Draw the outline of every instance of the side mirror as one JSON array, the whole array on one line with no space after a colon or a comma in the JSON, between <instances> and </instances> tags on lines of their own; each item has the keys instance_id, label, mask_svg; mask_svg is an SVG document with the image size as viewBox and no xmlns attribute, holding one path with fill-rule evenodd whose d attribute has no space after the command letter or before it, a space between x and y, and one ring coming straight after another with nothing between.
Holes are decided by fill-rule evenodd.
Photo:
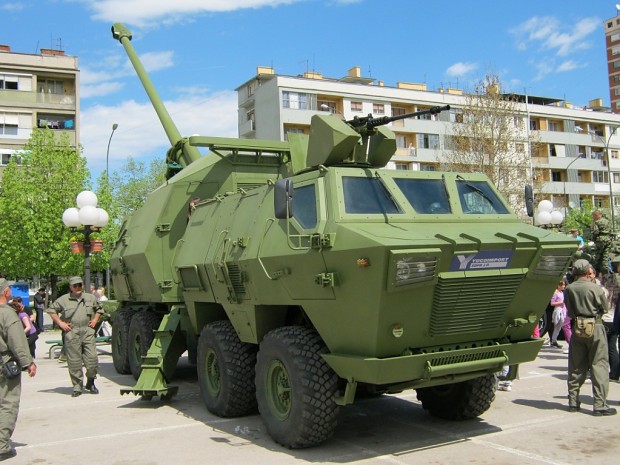
<instances>
[{"instance_id":1,"label":"side mirror","mask_svg":"<svg viewBox=\"0 0 620 465\"><path fill-rule=\"evenodd\" d=\"M527 214L529 217L533 217L534 203L533 190L531 185L525 185L525 192L524 197Z\"/></svg>"},{"instance_id":2,"label":"side mirror","mask_svg":"<svg viewBox=\"0 0 620 465\"><path fill-rule=\"evenodd\" d=\"M287 219L293 217L293 182L289 179L280 179L275 182L274 193L274 211L276 219Z\"/></svg>"}]
</instances>

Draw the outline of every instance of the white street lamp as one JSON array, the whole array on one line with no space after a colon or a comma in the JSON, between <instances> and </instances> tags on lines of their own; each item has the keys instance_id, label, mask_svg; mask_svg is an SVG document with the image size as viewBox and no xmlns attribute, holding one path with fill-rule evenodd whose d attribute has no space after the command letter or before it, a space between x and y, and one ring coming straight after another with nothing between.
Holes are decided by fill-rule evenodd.
<instances>
[{"instance_id":1,"label":"white street lamp","mask_svg":"<svg viewBox=\"0 0 620 465\"><path fill-rule=\"evenodd\" d=\"M91 248L90 239L90 234L106 226L108 222L109 216L106 210L97 207L97 195L91 191L83 191L78 194L76 201L78 208L73 207L68 208L63 212L62 219L64 224L71 229L84 234L84 282L85 292L90 292L90 252ZM81 225L82 229L79 229Z\"/></svg>"},{"instance_id":2,"label":"white street lamp","mask_svg":"<svg viewBox=\"0 0 620 465\"><path fill-rule=\"evenodd\" d=\"M549 225L553 225L555 226L559 225L563 222L564 218L564 214L560 211L554 209L552 202L548 200L542 200L537 207L536 220L536 224L545 227Z\"/></svg>"}]
</instances>

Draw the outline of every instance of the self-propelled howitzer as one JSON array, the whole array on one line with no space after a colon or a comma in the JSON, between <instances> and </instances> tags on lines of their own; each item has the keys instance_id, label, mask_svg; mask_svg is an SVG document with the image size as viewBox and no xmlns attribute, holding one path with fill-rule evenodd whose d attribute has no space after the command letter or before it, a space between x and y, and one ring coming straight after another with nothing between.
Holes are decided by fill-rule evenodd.
<instances>
[{"instance_id":1,"label":"self-propelled howitzer","mask_svg":"<svg viewBox=\"0 0 620 465\"><path fill-rule=\"evenodd\" d=\"M484 413L494 399L496 372L534 359L542 343L530 336L577 244L568 237L522 223L484 175L467 173L395 171L383 168L396 151L396 137L386 123L371 117L350 121L318 112L312 117L310 134L289 134L288 142L232 139L197 136L184 138L168 127L171 145L168 160L180 160L166 183L151 194L143 206L124 221L111 261L115 294L122 301L113 326L113 360L118 372L131 372L139 379L134 387L121 392L169 398L178 390L170 382L178 359L186 349L196 362L201 395L210 412L225 417L245 415L258 409L270 434L277 442L292 448L313 446L329 438L336 426L338 409L353 402L359 389L384 394L415 388L425 409L442 418L469 419ZM115 33L131 57L130 33ZM151 86L147 90L156 107L163 106ZM210 150L205 156L193 156L194 148ZM164 126L174 126L171 120L158 112ZM144 83L144 69L135 66Z\"/></svg>"}]
</instances>

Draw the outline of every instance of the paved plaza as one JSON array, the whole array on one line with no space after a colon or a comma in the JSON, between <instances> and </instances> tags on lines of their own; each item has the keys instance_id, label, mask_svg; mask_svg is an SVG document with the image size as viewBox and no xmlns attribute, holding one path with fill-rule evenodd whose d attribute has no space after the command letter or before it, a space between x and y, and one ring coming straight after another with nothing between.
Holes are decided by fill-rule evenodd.
<instances>
[{"instance_id":1,"label":"paved plaza","mask_svg":"<svg viewBox=\"0 0 620 465\"><path fill-rule=\"evenodd\" d=\"M265 464L387 464L391 465L436 464L520 464L588 464L615 463L620 453L620 416L598 418L591 415L591 384L584 385L581 414L566 411L566 377L567 355L557 349L543 348L537 360L521 367L521 379L516 381L511 392L498 392L493 406L480 419L466 422L448 422L431 417L422 409L414 391L365 399L342 409L334 437L319 447L302 450L288 450L274 443L267 434L259 415L230 419L221 419L209 413L202 403L194 369L182 358L173 383L179 387L179 394L169 403L143 401L134 396L120 396L120 389L135 384L132 375L119 375L114 371L109 345L99 345L101 374L97 381L101 394L72 398L66 365L48 357L49 344L44 341L58 338L59 332L45 332L39 340L37 350L38 373L35 379L24 378L20 415L13 439L19 454L7 464L119 465L214 464L230 465ZM610 391L611 405L617 406L620 399L620 384L611 384Z\"/></svg>"}]
</instances>

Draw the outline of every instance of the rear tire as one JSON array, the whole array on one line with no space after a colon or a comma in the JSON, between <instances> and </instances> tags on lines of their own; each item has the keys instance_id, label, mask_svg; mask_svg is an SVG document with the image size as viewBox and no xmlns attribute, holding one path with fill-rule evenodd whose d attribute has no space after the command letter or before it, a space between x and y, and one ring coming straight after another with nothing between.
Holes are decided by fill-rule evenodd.
<instances>
[{"instance_id":1,"label":"rear tire","mask_svg":"<svg viewBox=\"0 0 620 465\"><path fill-rule=\"evenodd\" d=\"M335 401L337 392L338 377L321 356L327 349L320 337L315 331L300 327L293 326L279 328L268 333L261 343L256 368L256 386L259 411L269 433L275 441L289 448L304 448L320 444L331 436L336 426L339 408Z\"/></svg>"},{"instance_id":2,"label":"rear tire","mask_svg":"<svg viewBox=\"0 0 620 465\"><path fill-rule=\"evenodd\" d=\"M215 415L222 417L236 417L246 415L256 411L256 397L254 381L257 345L241 342L232 324L228 321L217 321L204 327L198 340L197 368L199 385L202 398L208 410Z\"/></svg>"},{"instance_id":3,"label":"rear tire","mask_svg":"<svg viewBox=\"0 0 620 465\"><path fill-rule=\"evenodd\" d=\"M151 344L154 338L154 331L158 328L161 321L161 317L153 312L143 310L134 314L129 327L128 336L128 358L130 370L136 381L139 377L142 369L142 357L146 355Z\"/></svg>"},{"instance_id":4,"label":"rear tire","mask_svg":"<svg viewBox=\"0 0 620 465\"><path fill-rule=\"evenodd\" d=\"M115 312L112 328L112 340L111 344L113 364L116 371L120 374L127 374L131 373L128 354L128 336L130 323L134 312L131 309L125 308Z\"/></svg>"},{"instance_id":5,"label":"rear tire","mask_svg":"<svg viewBox=\"0 0 620 465\"><path fill-rule=\"evenodd\" d=\"M422 403L423 408L434 416L449 420L466 420L476 418L486 411L494 400L497 384L495 375L491 374L485 376L454 384L417 389L417 397Z\"/></svg>"}]
</instances>

